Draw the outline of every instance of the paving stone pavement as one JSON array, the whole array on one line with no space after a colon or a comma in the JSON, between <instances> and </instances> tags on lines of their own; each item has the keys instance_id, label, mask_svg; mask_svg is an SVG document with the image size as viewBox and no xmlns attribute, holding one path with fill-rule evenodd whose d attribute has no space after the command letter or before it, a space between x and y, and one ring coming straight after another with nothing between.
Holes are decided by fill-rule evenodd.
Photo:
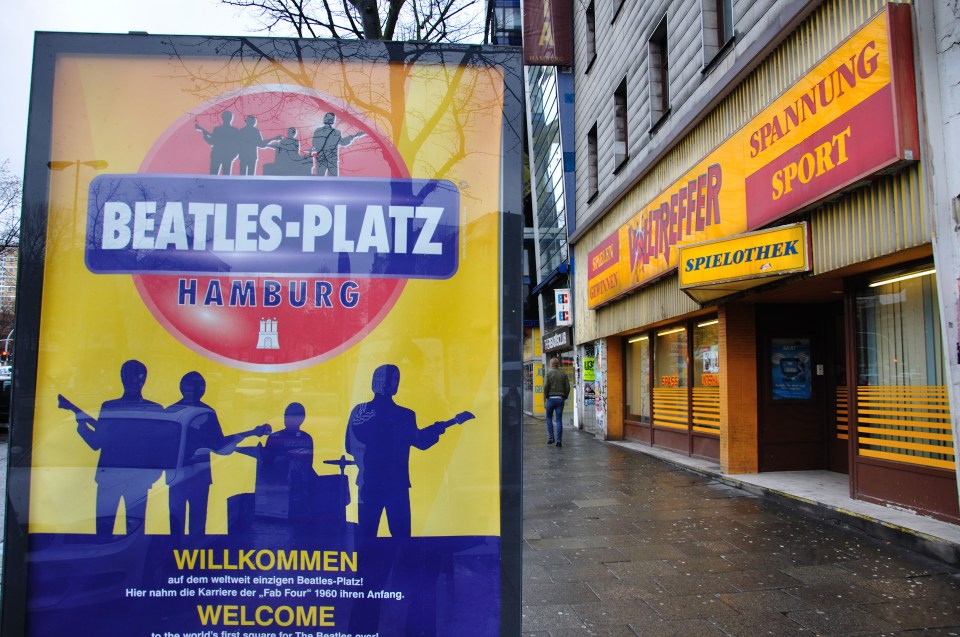
<instances>
[{"instance_id":1,"label":"paving stone pavement","mask_svg":"<svg viewBox=\"0 0 960 637\"><path fill-rule=\"evenodd\" d=\"M657 636L923 635L929 637L960 635L960 570L832 522L823 521L647 455L598 441L589 433L566 428L562 448L547 446L544 421L527 418L524 427L524 492L523 635L528 637Z\"/></svg>"}]
</instances>

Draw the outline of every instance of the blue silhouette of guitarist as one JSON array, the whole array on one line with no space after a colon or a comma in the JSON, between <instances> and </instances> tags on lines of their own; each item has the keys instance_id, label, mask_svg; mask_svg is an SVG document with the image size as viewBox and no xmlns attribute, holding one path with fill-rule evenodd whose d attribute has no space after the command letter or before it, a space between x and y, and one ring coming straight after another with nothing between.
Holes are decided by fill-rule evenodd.
<instances>
[{"instance_id":1,"label":"blue silhouette of guitarist","mask_svg":"<svg viewBox=\"0 0 960 637\"><path fill-rule=\"evenodd\" d=\"M395 365L382 365L374 371L372 382L373 400L359 404L353 408L348 421L345 444L346 451L353 455L359 470L357 481L359 493L358 513L360 533L366 537L376 537L382 513L386 513L391 537L411 537L411 530L409 457L411 448L426 450L436 444L448 427L475 418L470 412L462 412L449 421L438 422L422 429L418 428L414 411L395 404L394 397L399 389L400 373Z\"/></svg>"},{"instance_id":2,"label":"blue silhouette of guitarist","mask_svg":"<svg viewBox=\"0 0 960 637\"><path fill-rule=\"evenodd\" d=\"M94 480L97 484L96 511L96 533L103 536L113 533L120 502L124 503L128 532L142 532L146 512L147 494L151 486L163 473L163 461L149 457L149 450L140 449L136 441L138 431L145 423L141 416L162 412L162 406L143 397L142 390L146 381L147 369L139 360L127 360L121 367L120 374L123 393L120 398L106 401L102 404L98 419L93 419L60 395L58 406L73 412L76 418L78 434L91 449L101 451ZM131 523L134 519L140 522L131 530Z\"/></svg>"}]
</instances>

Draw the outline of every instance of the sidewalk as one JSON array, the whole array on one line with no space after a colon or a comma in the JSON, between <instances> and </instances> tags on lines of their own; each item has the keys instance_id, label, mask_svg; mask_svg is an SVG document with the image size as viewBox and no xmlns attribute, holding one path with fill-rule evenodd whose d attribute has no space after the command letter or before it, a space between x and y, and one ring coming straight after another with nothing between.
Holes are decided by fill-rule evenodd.
<instances>
[{"instance_id":1,"label":"sidewalk","mask_svg":"<svg viewBox=\"0 0 960 637\"><path fill-rule=\"evenodd\" d=\"M960 569L928 554L956 555L957 542L929 534L955 535L953 528L881 508L862 508L842 496L843 485L827 476L729 476L720 475L718 466L678 456L662 457L641 446L600 441L591 433L565 427L562 448L547 445L543 420L524 419L524 488L523 629L524 637L710 637L896 635L960 635ZM927 549L921 552L904 548L912 542ZM876 538L885 534L895 535L897 541ZM895 523L882 520L891 513Z\"/></svg>"},{"instance_id":2,"label":"sidewalk","mask_svg":"<svg viewBox=\"0 0 960 637\"><path fill-rule=\"evenodd\" d=\"M646 454L757 495L774 499L799 508L810 514L827 519L832 519L860 530L874 538L894 543L955 566L960 566L960 527L904 510L852 499L849 494L849 479L847 475L826 471L801 471L732 475L722 474L719 464L632 442L610 441L609 444Z\"/></svg>"}]
</instances>

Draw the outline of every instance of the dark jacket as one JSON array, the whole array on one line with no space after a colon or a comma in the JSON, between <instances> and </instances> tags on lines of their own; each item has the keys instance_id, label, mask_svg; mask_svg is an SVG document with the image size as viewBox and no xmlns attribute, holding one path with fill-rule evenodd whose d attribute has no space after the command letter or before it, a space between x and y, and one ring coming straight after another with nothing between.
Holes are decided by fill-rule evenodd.
<instances>
[{"instance_id":1,"label":"dark jacket","mask_svg":"<svg viewBox=\"0 0 960 637\"><path fill-rule=\"evenodd\" d=\"M550 368L547 373L545 378L543 387L544 397L548 398L552 396L561 396L565 399L568 397L570 389L569 381L566 374L558 368Z\"/></svg>"}]
</instances>

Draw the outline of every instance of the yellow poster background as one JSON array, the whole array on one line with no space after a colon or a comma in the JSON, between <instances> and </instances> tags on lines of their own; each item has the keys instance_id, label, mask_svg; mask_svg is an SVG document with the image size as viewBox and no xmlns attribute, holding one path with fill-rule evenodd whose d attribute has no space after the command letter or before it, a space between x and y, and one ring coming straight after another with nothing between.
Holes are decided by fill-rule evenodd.
<instances>
[{"instance_id":1,"label":"yellow poster background","mask_svg":"<svg viewBox=\"0 0 960 637\"><path fill-rule=\"evenodd\" d=\"M499 535L499 183L503 80L498 69L479 66L389 65L366 62L276 63L213 59L166 59L63 55L56 62L51 161L84 162L95 158L109 162L108 173L135 173L154 142L179 119L226 92L262 85L304 87L331 95L368 119L397 147L413 177L450 180L460 188L461 210L459 269L450 280L410 280L389 315L359 343L335 357L302 370L271 373L251 372L214 362L188 349L163 329L145 307L129 275L94 275L83 264L87 189L97 172L84 164L51 173L30 494L30 532L94 533L97 454L81 440L73 414L56 406L60 393L95 418L102 402L122 395L119 368L128 359L140 360L149 368L143 397L166 406L180 400L179 381L186 372L199 371L208 382L204 402L213 407L227 436L266 422L279 431L286 405L297 400L307 409L302 430L313 436L317 474L337 473L338 469L322 461L343 456L346 424L352 406L372 399L371 379L374 368L387 363L398 365L402 377L395 402L414 411L420 428L468 409L477 419L449 429L434 448L410 453L412 535ZM226 497L254 490L255 459L235 454L212 457L213 473L207 533L227 533ZM149 491L146 533L168 533L167 491L162 478ZM356 521L356 493L354 486L347 518Z\"/></svg>"}]
</instances>

